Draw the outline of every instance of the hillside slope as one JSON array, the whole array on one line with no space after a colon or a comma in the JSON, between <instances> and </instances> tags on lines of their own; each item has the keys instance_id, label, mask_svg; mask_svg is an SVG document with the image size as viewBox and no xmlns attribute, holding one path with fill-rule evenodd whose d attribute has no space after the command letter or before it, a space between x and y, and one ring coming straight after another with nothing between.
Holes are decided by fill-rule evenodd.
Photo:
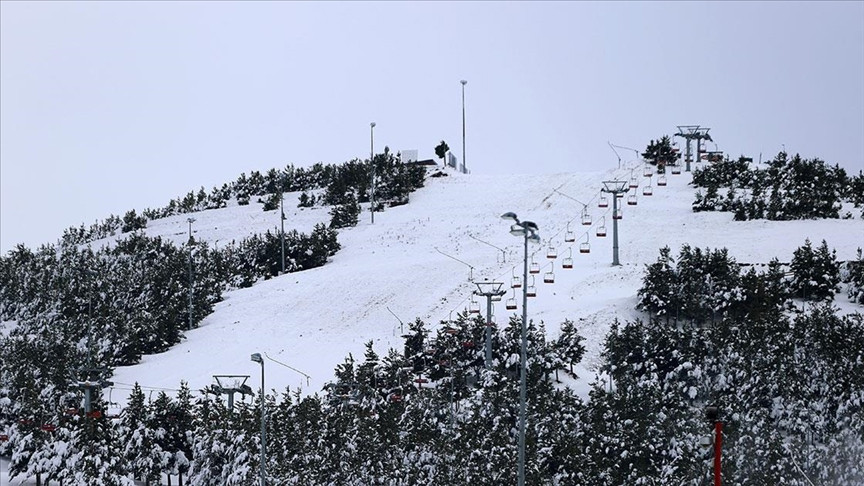
<instances>
[{"instance_id":1,"label":"hillside slope","mask_svg":"<svg viewBox=\"0 0 864 486\"><path fill-rule=\"evenodd\" d=\"M216 374L252 375L251 386L259 379L257 363L250 362L249 354L259 352L310 374L309 380L268 360L266 374L268 388L302 387L305 393L315 393L332 378L332 369L350 353L361 356L364 343L372 339L378 352L401 345L399 318L406 323L418 317L435 326L467 308L474 285L467 279L497 279L509 287L513 269L521 275L522 241L508 233L509 225L498 216L509 210L538 224L544 244L528 248L542 268L536 278L537 298L529 299L529 318L544 321L550 337L555 337L564 318L576 321L589 349L583 364L590 370L598 364L601 342L612 322L641 316L634 308L644 266L657 258L659 247L669 246L675 255L683 243L701 247L725 247L740 263L766 263L774 256L786 262L807 237L812 241L826 240L841 260L852 259L864 240L864 220L775 221L734 222L730 213L692 213L693 191L689 174L669 175L667 187L654 187L654 195L647 197L637 188L638 206L623 205L624 218L619 222L621 267L612 267L612 231L611 206L601 210L596 203L603 180L631 177L631 166L643 186L642 165L635 164L619 169L590 173L485 176L456 174L427 180L427 186L412 195L410 204L377 213L373 226L366 211L358 226L340 231L341 250L326 266L263 281L250 288L229 292L198 328L187 333L188 339L165 353L144 357L139 365L116 369L113 401L123 400L134 381L145 387L175 389L183 379L195 390L208 386ZM195 238L215 245L277 227L278 211L266 213L256 204L195 213ZM307 232L315 223L329 220L326 208L296 209L297 194L287 194L285 200L287 227ZM182 243L188 235L185 215L151 222L146 231ZM585 202L594 225L581 226L582 205L571 199ZM598 239L594 233L604 217L608 236ZM543 274L554 267L555 284L543 284ZM565 271L560 264L572 249L573 267ZM577 239L574 243L564 243L568 222ZM587 240L592 244L590 254L579 254L579 244ZM499 320L507 316L503 301L494 305ZM550 243L559 255L551 261L546 254ZM845 296L837 295L838 304L844 306ZM502 263L502 252L474 238L505 250ZM521 316L521 290L516 296ZM584 380L594 379L591 373L582 373Z\"/></svg>"}]
</instances>

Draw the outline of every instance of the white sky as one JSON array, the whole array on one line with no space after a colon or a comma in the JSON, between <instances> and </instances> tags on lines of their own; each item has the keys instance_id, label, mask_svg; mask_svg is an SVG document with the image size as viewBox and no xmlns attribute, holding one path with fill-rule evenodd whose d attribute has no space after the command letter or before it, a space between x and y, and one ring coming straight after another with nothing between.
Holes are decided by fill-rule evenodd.
<instances>
[{"instance_id":1,"label":"white sky","mask_svg":"<svg viewBox=\"0 0 864 486\"><path fill-rule=\"evenodd\" d=\"M461 79L467 79L467 164L474 173L542 173L610 167L618 163L606 142L638 148L683 124L708 125L721 151L769 157L781 149L827 160L855 172L864 168L864 2L680 2L658 3L517 2L245 3L215 2L4 2L0 2L0 248L4 252L20 241L30 245L57 240L64 228L136 209L161 206L192 189L227 182L241 173L291 163L338 162L369 155L369 121L375 121L376 147L418 148L422 157L434 157L433 147L443 138L461 159Z\"/></svg>"}]
</instances>

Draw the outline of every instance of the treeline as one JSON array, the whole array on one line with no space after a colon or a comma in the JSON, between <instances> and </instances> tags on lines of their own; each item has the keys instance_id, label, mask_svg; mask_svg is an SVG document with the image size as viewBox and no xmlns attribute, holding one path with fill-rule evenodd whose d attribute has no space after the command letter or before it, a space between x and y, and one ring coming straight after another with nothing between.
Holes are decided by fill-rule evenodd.
<instances>
[{"instance_id":1,"label":"treeline","mask_svg":"<svg viewBox=\"0 0 864 486\"><path fill-rule=\"evenodd\" d=\"M134 209L126 212L123 216L112 215L88 226L82 225L66 229L61 238L61 245L85 244L100 239L145 228L148 222L162 218L212 209L224 208L231 204L248 205L255 197L265 211L279 208L279 199L284 192L302 192L299 207L309 207L319 204L338 206L353 205L370 202L373 167L369 160L355 159L341 164L329 164L317 163L308 168L296 167L290 164L281 169L272 168L264 172L252 171L248 176L244 172L234 181L215 186L209 192L202 188L171 200L166 206L159 208L147 208L139 213ZM411 164L404 164L385 147L384 153L374 155L376 210L406 203L411 192L423 186L425 174L424 167ZM350 226L350 216L347 223L340 219L334 227Z\"/></svg>"},{"instance_id":2,"label":"treeline","mask_svg":"<svg viewBox=\"0 0 864 486\"><path fill-rule=\"evenodd\" d=\"M692 206L694 211L732 211L736 220L764 219L773 220L786 220L851 217L849 212L841 214L843 201L847 201L864 212L864 172L850 178L840 166L831 166L819 159L802 159L799 155L789 158L785 152L781 152L763 168L755 168L743 157L736 160L726 159L694 170L692 184L699 188Z\"/></svg>"},{"instance_id":3,"label":"treeline","mask_svg":"<svg viewBox=\"0 0 864 486\"><path fill-rule=\"evenodd\" d=\"M750 293L737 266L724 250L686 250L673 269L686 280L681 292L704 288L695 281L717 281L715 291L744 297L715 311L710 303L690 306L692 318L667 322L661 317L613 325L604 343L600 377L584 400L573 392L571 367L582 360L585 349L578 329L593 323L564 321L556 339L550 341L542 324L529 323L528 334L526 484L702 484L709 479L713 463L699 443L714 430L704 418L705 406L718 406L723 424L723 478L728 484L857 485L864 481L864 319L860 313L840 317L828 304L816 303L805 312L788 313L785 293L771 291L780 271L769 269ZM304 397L290 391L267 394L268 438L267 481L287 485L492 485L516 483L521 323L516 317L491 329L494 361L487 371L484 360L485 320L461 315L432 329L418 319L403 334L404 345L380 355L369 342L361 360L349 355L335 370L333 381L319 394ZM192 400L185 390L174 400L161 393L151 402L137 388L123 417L116 421L62 415L57 407L46 409L46 420L58 424L53 433L6 419L12 430L6 452L12 452L14 474L67 479L78 473L80 484L127 484L131 477L154 480L162 473L181 475L192 485L255 485L259 469L260 403L257 397L238 402L232 412L215 393L205 393ZM91 462L112 466L83 473L68 457L81 457L88 442L71 439L101 429L100 447L87 449ZM672 298L655 290L647 270L640 296L656 295L652 302ZM41 453L27 451L21 441L39 435Z\"/></svg>"}]
</instances>

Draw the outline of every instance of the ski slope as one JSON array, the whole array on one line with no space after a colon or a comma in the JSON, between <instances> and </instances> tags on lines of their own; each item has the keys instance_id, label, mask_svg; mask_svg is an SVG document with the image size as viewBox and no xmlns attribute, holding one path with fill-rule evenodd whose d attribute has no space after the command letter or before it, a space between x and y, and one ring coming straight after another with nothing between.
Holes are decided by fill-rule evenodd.
<instances>
[{"instance_id":1,"label":"ski slope","mask_svg":"<svg viewBox=\"0 0 864 486\"><path fill-rule=\"evenodd\" d=\"M537 224L544 244L528 248L542 268L536 279L537 297L528 300L529 319L544 321L550 339L556 337L563 319L575 320L588 349L577 388L585 392L599 361L602 341L612 321L641 317L634 307L644 265L657 259L659 247L669 246L675 256L683 243L710 248L726 247L739 263L766 263L775 257L786 262L807 237L816 244L825 238L840 260L854 259L856 248L864 245L864 223L861 219L777 222L767 221L734 222L730 213L693 213L690 209L694 194L689 174L667 175L668 186L657 188L655 175L652 196L642 196L642 165L635 161L619 169L589 173L562 173L539 176L511 175L481 176L449 172L447 177L427 178L427 186L412 194L410 204L376 213L374 225L365 211L358 226L340 231L341 249L326 266L259 282L251 288L227 292L211 314L179 344L163 354L145 356L136 366L118 368L114 376L115 390L105 390L106 397L122 405L135 381L149 391L176 390L183 379L194 391L214 383L213 375L250 375L248 383L255 390L260 382L260 365L250 361L250 353L259 352L308 374L309 378L266 359L266 388L283 391L288 387L315 394L332 378L334 367L350 353L361 360L365 342L372 340L379 355L391 347L401 349L401 325L420 317L434 328L468 307L475 281L486 279L502 281L509 290L512 272L522 275L522 239L509 234L509 223L499 216L509 210ZM192 214L194 236L215 246L278 226L278 211L265 212L254 202L248 206L236 206ZM619 223L621 267L612 267L612 204L602 210L597 204L603 179L630 179L632 168L640 183L637 206L623 204L623 218ZM328 208L296 209L298 193L285 194L286 228L309 232L315 223L329 221ZM146 231L182 244L188 236L188 214L150 222ZM520 308L509 313L503 308L512 291L493 307L498 322L522 310L521 290L515 294ZM593 225L581 225L582 205L572 199L586 203ZM608 237L599 239L594 235L604 216ZM572 251L573 269L562 270L562 260ZM555 284L543 284L544 273L554 268ZM568 222L577 241L564 243ZM837 305L853 308L844 295L837 294ZM557 260L546 258L549 245L557 249ZM578 253L587 236L591 253Z\"/></svg>"}]
</instances>

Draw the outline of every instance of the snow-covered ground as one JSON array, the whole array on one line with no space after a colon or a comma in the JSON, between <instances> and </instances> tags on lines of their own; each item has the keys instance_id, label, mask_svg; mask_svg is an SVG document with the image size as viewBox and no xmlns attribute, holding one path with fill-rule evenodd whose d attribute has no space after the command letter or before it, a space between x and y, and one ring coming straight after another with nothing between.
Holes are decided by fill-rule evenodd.
<instances>
[{"instance_id":1,"label":"snow-covered ground","mask_svg":"<svg viewBox=\"0 0 864 486\"><path fill-rule=\"evenodd\" d=\"M350 353L361 359L364 343L372 339L379 354L401 345L399 317L406 324L418 317L435 326L468 307L475 280L496 279L509 288L512 272L521 274L522 240L509 234L509 223L499 218L507 210L538 224L544 244L528 248L543 269L536 277L537 297L529 300L529 318L544 321L549 335L554 339L564 318L576 321L589 349L584 364L589 371L596 367L603 338L613 320L639 317L634 307L645 263L656 261L660 247L669 245L675 256L683 243L701 247L725 247L740 263L766 263L774 256L786 262L807 237L816 244L825 238L840 260L854 259L856 248L864 245L864 223L861 219L781 222L760 221L734 222L730 213L693 213L690 209L694 193L689 174L667 175L668 186L658 188L655 175L652 197L642 196L642 166L635 163L620 169L591 173L565 173L540 176L509 175L489 176L455 174L427 180L427 186L412 195L410 204L376 214L374 226L366 211L357 227L339 231L342 250L323 267L263 281L250 288L226 293L211 315L181 343L165 353L144 357L139 365L116 369L111 400L122 403L136 381L148 390L176 389L182 379L198 390L214 382L213 374L250 375L249 383L254 389L261 378L259 364L250 361L250 353L259 352L307 373L311 380L270 360L265 361L267 389L303 388L304 393L315 393L332 378L332 369ZM262 212L260 203L195 213L194 237L218 245L278 226L278 211ZM602 210L597 204L603 180L631 177L631 166L640 182L637 206L623 205L623 219L619 222L621 267L612 267L612 205ZM308 232L315 223L329 220L326 208L297 209L297 193L286 195L286 227ZM187 215L150 222L146 233L166 237L179 244L187 240ZM582 205L570 198L585 202L593 225L581 225ZM502 299L494 308L499 321L509 314ZM599 239L594 234L604 219L608 237ZM543 275L554 268L555 284L543 283ZM568 221L577 241L564 243ZM564 270L561 263L572 251L573 269ZM550 245L557 249L557 259L549 260L546 254ZM587 236L591 253L578 253ZM584 380L594 379L592 373L584 372ZM838 304L846 301L845 295L837 295ZM516 297L521 315L521 292ZM575 387L587 390L584 382Z\"/></svg>"}]
</instances>

